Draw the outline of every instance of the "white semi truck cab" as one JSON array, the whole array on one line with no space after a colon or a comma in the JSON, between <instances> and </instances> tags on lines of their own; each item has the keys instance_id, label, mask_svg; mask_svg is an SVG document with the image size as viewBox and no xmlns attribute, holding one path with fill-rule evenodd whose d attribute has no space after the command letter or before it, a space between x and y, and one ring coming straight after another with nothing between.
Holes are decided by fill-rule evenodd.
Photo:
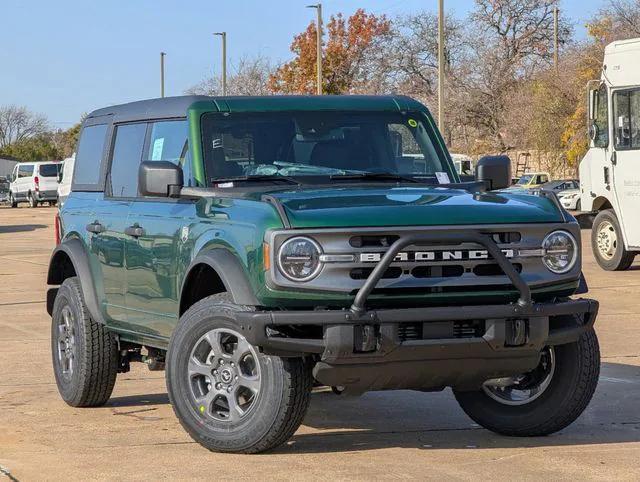
<instances>
[{"instance_id":1,"label":"white semi truck cab","mask_svg":"<svg viewBox=\"0 0 640 482\"><path fill-rule=\"evenodd\" d=\"M606 48L601 79L589 82L589 122L590 148L579 165L582 210L596 214L593 225L591 240L593 252L600 266L606 270L623 270L630 267L636 254L640 252L640 38L610 43Z\"/></svg>"}]
</instances>

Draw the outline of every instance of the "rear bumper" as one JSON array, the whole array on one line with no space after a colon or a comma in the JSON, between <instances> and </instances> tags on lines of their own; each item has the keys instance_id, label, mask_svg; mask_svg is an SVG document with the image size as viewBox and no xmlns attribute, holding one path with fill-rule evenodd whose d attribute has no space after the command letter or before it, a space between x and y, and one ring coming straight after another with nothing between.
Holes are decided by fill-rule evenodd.
<instances>
[{"instance_id":1,"label":"rear bumper","mask_svg":"<svg viewBox=\"0 0 640 482\"><path fill-rule=\"evenodd\" d=\"M283 356L318 355L313 375L325 385L341 385L354 392L385 389L408 389L435 390L450 386L460 389L475 389L488 379L514 375L531 370L538 365L540 352L544 346L565 344L575 341L594 324L598 309L597 301L585 299L553 303L536 303L526 306L516 304L502 305L373 310L358 313L348 310L261 312L241 312L237 314L238 327L251 343L262 348L264 352ZM317 327L316 333L322 333L321 338L293 338L282 333L291 333L287 328ZM461 326L473 321L479 329L471 336L454 335L456 323ZM407 327L411 328L412 338L407 338Z\"/></svg>"},{"instance_id":2,"label":"rear bumper","mask_svg":"<svg viewBox=\"0 0 640 482\"><path fill-rule=\"evenodd\" d=\"M52 201L57 200L57 190L47 190L43 191L37 191L35 192L35 196L38 201Z\"/></svg>"}]
</instances>

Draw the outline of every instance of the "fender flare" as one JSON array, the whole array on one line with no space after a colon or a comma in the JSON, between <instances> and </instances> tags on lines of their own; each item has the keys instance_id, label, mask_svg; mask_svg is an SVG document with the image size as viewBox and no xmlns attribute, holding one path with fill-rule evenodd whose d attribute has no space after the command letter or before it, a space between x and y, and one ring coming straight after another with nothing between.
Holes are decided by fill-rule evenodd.
<instances>
[{"instance_id":1,"label":"fender flare","mask_svg":"<svg viewBox=\"0 0 640 482\"><path fill-rule=\"evenodd\" d=\"M225 287L226 291L231 294L234 303L238 305L257 306L260 304L255 296L253 289L242 266L236 256L228 250L219 248L214 248L200 253L192 260L185 273L180 291L180 299L183 300L185 285L194 267L200 264L204 264L210 267L217 273Z\"/></svg>"},{"instance_id":2,"label":"fender flare","mask_svg":"<svg viewBox=\"0 0 640 482\"><path fill-rule=\"evenodd\" d=\"M54 249L50 259L47 277L47 285L61 285L64 280L63 274L59 268L59 264L64 255L68 256L72 264L77 277L79 278L85 304L92 318L98 323L106 324L99 306L98 299L90 268L89 259L85 246L79 239L75 238L63 242ZM48 291L47 296L47 310L51 313L57 288L53 288Z\"/></svg>"}]
</instances>

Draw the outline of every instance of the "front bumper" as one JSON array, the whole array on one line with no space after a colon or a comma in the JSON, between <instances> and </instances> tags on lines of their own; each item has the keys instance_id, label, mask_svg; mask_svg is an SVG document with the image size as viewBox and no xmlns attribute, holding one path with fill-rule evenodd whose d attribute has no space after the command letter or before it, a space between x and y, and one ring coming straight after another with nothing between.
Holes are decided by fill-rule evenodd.
<instances>
[{"instance_id":1,"label":"front bumper","mask_svg":"<svg viewBox=\"0 0 640 482\"><path fill-rule=\"evenodd\" d=\"M486 379L510 376L530 371L538 365L541 348L548 345L559 345L573 342L594 325L599 303L594 300L580 299L554 303L535 303L525 307L516 304L498 305L374 310L355 314L349 310L242 312L237 314L237 324L248 340L268 353L283 356L318 355L318 361L313 369L316 379L327 385L341 385L354 392L372 390L405 388L427 390L435 390L450 386L460 389L479 387ZM285 327L321 327L322 338L297 338L283 335ZM475 336L462 337L453 335L456 323L463 325L472 321L481 329ZM402 338L407 327L421 334L410 339Z\"/></svg>"}]
</instances>

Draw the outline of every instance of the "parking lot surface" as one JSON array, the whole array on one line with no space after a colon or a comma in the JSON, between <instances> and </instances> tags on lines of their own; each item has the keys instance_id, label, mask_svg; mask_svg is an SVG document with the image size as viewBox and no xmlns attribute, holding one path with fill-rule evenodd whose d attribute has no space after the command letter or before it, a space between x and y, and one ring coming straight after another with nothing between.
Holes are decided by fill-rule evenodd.
<instances>
[{"instance_id":1,"label":"parking lot surface","mask_svg":"<svg viewBox=\"0 0 640 482\"><path fill-rule=\"evenodd\" d=\"M112 398L104 408L78 409L67 406L58 396L50 361L50 319L45 310L46 268L54 244L53 223L55 208L0 208L0 479L24 480L169 479L282 479L492 479L497 480L560 479L640 480L640 259L630 271L612 273L601 270L593 259L589 245L589 231L583 231L584 269L593 296L602 303L596 326L602 350L602 370L598 390L588 410L573 425L558 434L540 438L507 438L479 428L461 411L449 390L437 394L406 391L369 393L357 398L341 397L322 390L313 394L310 409L301 427L289 443L272 453L248 456L211 453L192 441L180 426L169 405L162 372L152 372L135 363L129 373L119 375Z\"/></svg>"}]
</instances>

